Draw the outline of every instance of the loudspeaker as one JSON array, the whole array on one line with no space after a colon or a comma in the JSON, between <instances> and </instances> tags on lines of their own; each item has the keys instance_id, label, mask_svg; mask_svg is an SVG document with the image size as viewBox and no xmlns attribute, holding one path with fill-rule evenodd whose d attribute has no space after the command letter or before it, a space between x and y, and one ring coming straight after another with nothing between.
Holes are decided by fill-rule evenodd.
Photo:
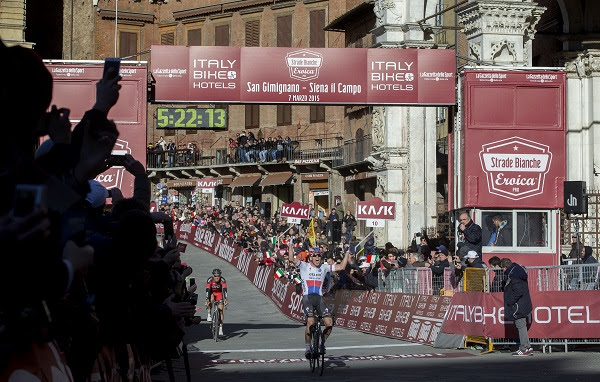
<instances>
[{"instance_id":1,"label":"loudspeaker","mask_svg":"<svg viewBox=\"0 0 600 382\"><path fill-rule=\"evenodd\" d=\"M586 185L586 181L564 181L564 212L568 214L586 214L588 213Z\"/></svg>"},{"instance_id":2,"label":"loudspeaker","mask_svg":"<svg viewBox=\"0 0 600 382\"><path fill-rule=\"evenodd\" d=\"M269 202L260 202L258 203L259 207L259 212L261 216L266 217L271 217L271 203Z\"/></svg>"},{"instance_id":3,"label":"loudspeaker","mask_svg":"<svg viewBox=\"0 0 600 382\"><path fill-rule=\"evenodd\" d=\"M219 199L223 198L223 194L224 188L223 190L223 185L217 185L214 190L214 197Z\"/></svg>"}]
</instances>

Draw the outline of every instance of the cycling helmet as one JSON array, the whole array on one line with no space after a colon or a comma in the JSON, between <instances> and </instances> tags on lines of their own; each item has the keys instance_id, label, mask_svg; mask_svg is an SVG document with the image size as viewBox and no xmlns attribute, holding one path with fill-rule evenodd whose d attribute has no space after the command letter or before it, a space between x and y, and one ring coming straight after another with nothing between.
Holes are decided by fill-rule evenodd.
<instances>
[{"instance_id":1,"label":"cycling helmet","mask_svg":"<svg viewBox=\"0 0 600 382\"><path fill-rule=\"evenodd\" d=\"M309 252L312 253L320 254L321 253L321 249L318 247L312 247L314 248L310 248Z\"/></svg>"},{"instance_id":2,"label":"cycling helmet","mask_svg":"<svg viewBox=\"0 0 600 382\"><path fill-rule=\"evenodd\" d=\"M220 269L217 268L213 270L212 273L214 275L219 275L219 277L222 273Z\"/></svg>"}]
</instances>

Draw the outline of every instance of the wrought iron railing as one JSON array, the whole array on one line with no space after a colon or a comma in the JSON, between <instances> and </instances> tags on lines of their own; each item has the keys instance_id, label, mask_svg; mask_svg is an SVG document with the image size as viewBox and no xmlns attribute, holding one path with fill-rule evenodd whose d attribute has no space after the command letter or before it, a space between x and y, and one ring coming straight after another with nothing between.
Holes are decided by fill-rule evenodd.
<instances>
[{"instance_id":1,"label":"wrought iron railing","mask_svg":"<svg viewBox=\"0 0 600 382\"><path fill-rule=\"evenodd\" d=\"M242 148L243 149L223 147L207 149L200 149L196 151L185 149L168 151L151 149L147 149L147 168L151 169L162 168L193 167L232 164L238 164L280 162L292 162L296 160L316 159L325 160L338 160L342 154L342 148L337 137L327 139L314 139L285 143L266 149Z\"/></svg>"},{"instance_id":2,"label":"wrought iron railing","mask_svg":"<svg viewBox=\"0 0 600 382\"><path fill-rule=\"evenodd\" d=\"M338 167L345 166L361 162L365 160L372 152L372 140L371 136L365 136L363 139L346 141L341 147L341 151L340 156L333 161L333 168Z\"/></svg>"}]
</instances>

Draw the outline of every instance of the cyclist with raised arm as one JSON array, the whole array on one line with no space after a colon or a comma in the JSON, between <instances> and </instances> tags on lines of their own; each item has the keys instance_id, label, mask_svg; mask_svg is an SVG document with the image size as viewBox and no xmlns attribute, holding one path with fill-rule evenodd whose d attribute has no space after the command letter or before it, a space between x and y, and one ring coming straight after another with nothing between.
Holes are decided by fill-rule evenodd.
<instances>
[{"instance_id":1,"label":"cyclist with raised arm","mask_svg":"<svg viewBox=\"0 0 600 382\"><path fill-rule=\"evenodd\" d=\"M315 322L314 311L323 318L325 328L322 333L325 341L332 331L333 321L330 312L323 299L323 283L328 273L339 271L345 269L351 253L347 252L341 264L323 264L320 248L314 248L309 251L308 263L298 260L296 264L299 270L302 281L303 297L302 296L303 311L307 318L305 333L306 358L310 358L311 354L310 347L311 337L310 328ZM294 256L292 251L289 255L290 262L294 263ZM325 353L324 340L320 348L321 353Z\"/></svg>"},{"instance_id":2,"label":"cyclist with raised arm","mask_svg":"<svg viewBox=\"0 0 600 382\"><path fill-rule=\"evenodd\" d=\"M208 312L207 321L212 321L212 304L216 303L220 314L220 318L219 335L223 335L224 311L224 306L228 304L227 297L227 285L226 280L222 277L222 273L220 269L214 269L212 272L212 276L207 279L206 288L206 303L205 303Z\"/></svg>"}]
</instances>

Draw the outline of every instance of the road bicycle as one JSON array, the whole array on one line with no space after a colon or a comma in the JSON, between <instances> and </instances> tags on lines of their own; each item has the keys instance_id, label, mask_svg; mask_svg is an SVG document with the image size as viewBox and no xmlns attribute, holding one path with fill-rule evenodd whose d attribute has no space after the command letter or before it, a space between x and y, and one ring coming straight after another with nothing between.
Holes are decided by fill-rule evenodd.
<instances>
[{"instance_id":1,"label":"road bicycle","mask_svg":"<svg viewBox=\"0 0 600 382\"><path fill-rule=\"evenodd\" d=\"M212 307L211 317L212 319L212 325L211 329L213 337L213 338L217 343L219 339L219 328L221 324L220 317L220 313L218 307L218 302L213 302Z\"/></svg>"},{"instance_id":2,"label":"road bicycle","mask_svg":"<svg viewBox=\"0 0 600 382\"><path fill-rule=\"evenodd\" d=\"M324 368L324 360L325 352L321 352L321 348L324 344L325 340L323 336L322 325L322 317L318 315L315 315L316 320L315 324L311 325L310 330L311 335L310 354L309 365L312 372L313 372L320 367L320 376L324 375L323 374Z\"/></svg>"}]
</instances>

